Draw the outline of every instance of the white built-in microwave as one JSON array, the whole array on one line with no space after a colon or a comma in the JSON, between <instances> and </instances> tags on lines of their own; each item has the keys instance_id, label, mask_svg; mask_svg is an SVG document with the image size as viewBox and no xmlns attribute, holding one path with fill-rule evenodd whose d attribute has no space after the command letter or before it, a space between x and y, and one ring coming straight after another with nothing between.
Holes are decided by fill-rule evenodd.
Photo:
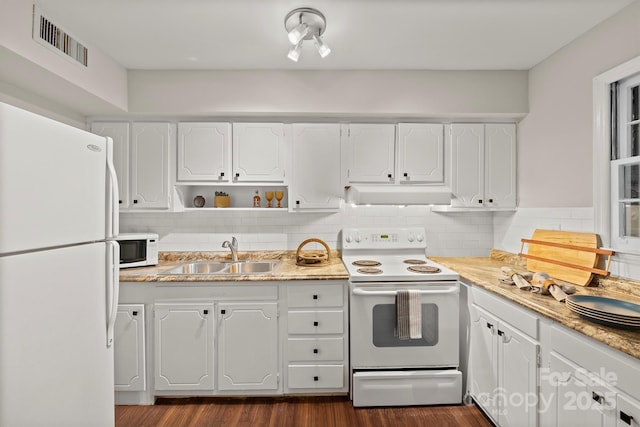
<instances>
[{"instance_id":1,"label":"white built-in microwave","mask_svg":"<svg viewBox=\"0 0 640 427\"><path fill-rule=\"evenodd\" d=\"M153 233L122 233L117 238L120 248L120 268L137 267L154 265L158 265L158 235Z\"/></svg>"}]
</instances>

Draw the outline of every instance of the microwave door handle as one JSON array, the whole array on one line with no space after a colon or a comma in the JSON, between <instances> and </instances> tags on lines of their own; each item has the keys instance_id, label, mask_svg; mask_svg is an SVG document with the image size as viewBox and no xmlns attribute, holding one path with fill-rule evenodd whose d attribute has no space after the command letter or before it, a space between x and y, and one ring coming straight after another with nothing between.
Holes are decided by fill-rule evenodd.
<instances>
[{"instance_id":1,"label":"microwave door handle","mask_svg":"<svg viewBox=\"0 0 640 427\"><path fill-rule=\"evenodd\" d=\"M111 192L108 196L107 209L106 215L108 219L107 232L107 239L115 238L119 233L119 197L118 180L113 161L113 142L111 138L107 138L107 168Z\"/></svg>"},{"instance_id":2,"label":"microwave door handle","mask_svg":"<svg viewBox=\"0 0 640 427\"><path fill-rule=\"evenodd\" d=\"M365 296L394 296L398 293L394 290L386 291L370 291L362 289L356 288L352 291L354 295ZM437 295L456 294L460 293L458 287L446 290L419 290L420 295Z\"/></svg>"},{"instance_id":3,"label":"microwave door handle","mask_svg":"<svg viewBox=\"0 0 640 427\"><path fill-rule=\"evenodd\" d=\"M110 348L113 344L115 323L117 315L118 302L119 298L119 244L115 241L107 241L107 252L106 285L107 290L106 295L106 310L107 318L106 320L107 348Z\"/></svg>"}]
</instances>

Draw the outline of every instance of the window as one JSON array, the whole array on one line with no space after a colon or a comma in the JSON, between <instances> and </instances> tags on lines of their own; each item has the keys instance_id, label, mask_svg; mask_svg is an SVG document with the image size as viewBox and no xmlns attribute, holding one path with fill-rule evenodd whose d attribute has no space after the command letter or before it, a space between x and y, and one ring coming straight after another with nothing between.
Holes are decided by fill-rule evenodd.
<instances>
[{"instance_id":1,"label":"window","mask_svg":"<svg viewBox=\"0 0 640 427\"><path fill-rule=\"evenodd\" d=\"M640 175L640 161L637 157L639 149L637 135L635 144L630 142L629 137L633 138L632 120L627 120L622 130L617 132L625 110L630 113L633 109L633 103L628 96L629 90L621 91L620 86L632 87L631 80L640 77L640 55L597 76L593 79L593 103L594 107L593 126L593 143L594 173L593 190L595 231L602 238L602 247L609 247L616 251L613 262L635 266L630 270L626 268L618 274L627 277L633 271L640 275L640 247L620 247L621 236L630 235L625 241L638 244L640 237L632 236L640 234L640 222L633 222L639 212L640 199L637 194ZM624 133L625 142L611 136ZM617 87L616 96L612 96L612 85ZM628 213L629 222L625 221ZM612 124L612 117L616 118Z\"/></svg>"},{"instance_id":2,"label":"window","mask_svg":"<svg viewBox=\"0 0 640 427\"><path fill-rule=\"evenodd\" d=\"M635 252L640 253L640 138L639 134L640 124L640 101L639 97L640 81L640 73L633 76L612 84L611 143L611 164L610 168L611 196L611 244L614 249L623 252Z\"/></svg>"}]
</instances>

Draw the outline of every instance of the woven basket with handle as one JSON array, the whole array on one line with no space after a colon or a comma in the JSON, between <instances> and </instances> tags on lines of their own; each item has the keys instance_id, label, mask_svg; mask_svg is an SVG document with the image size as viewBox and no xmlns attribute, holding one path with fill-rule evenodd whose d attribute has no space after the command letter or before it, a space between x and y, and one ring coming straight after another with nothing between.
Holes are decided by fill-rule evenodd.
<instances>
[{"instance_id":1,"label":"woven basket with handle","mask_svg":"<svg viewBox=\"0 0 640 427\"><path fill-rule=\"evenodd\" d=\"M296 264L299 266L323 266L329 264L330 250L328 245L322 240L315 238L311 238L304 241L298 246L296 254ZM302 249L305 245L312 242L316 242L322 244L326 251L318 250L308 250L303 252Z\"/></svg>"}]
</instances>

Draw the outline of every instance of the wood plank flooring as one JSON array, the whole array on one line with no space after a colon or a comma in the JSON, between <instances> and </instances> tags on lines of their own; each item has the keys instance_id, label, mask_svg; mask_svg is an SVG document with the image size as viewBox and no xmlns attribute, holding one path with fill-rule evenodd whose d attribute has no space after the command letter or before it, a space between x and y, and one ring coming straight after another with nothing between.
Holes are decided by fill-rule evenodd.
<instances>
[{"instance_id":1,"label":"wood plank flooring","mask_svg":"<svg viewBox=\"0 0 640 427\"><path fill-rule=\"evenodd\" d=\"M146 426L183 427L217 426L248 427L384 427L410 427L414 426L427 427L492 427L491 423L476 406L433 406L390 408L354 408L347 397L289 397L277 398L167 398L159 399L154 406L116 406L116 427L142 427Z\"/></svg>"}]
</instances>

